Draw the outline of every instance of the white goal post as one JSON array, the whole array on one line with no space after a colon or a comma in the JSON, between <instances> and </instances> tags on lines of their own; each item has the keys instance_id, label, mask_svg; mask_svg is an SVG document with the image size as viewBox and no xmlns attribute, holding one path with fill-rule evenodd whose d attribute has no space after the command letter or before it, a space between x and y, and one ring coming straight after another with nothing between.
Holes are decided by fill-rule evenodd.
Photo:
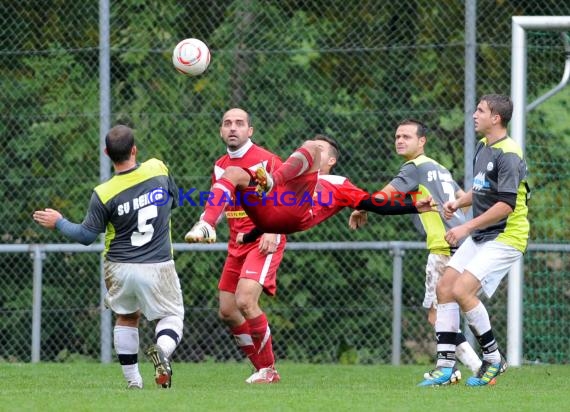
<instances>
[{"instance_id":1,"label":"white goal post","mask_svg":"<svg viewBox=\"0 0 570 412\"><path fill-rule=\"evenodd\" d=\"M565 31L570 30L570 16L514 16L512 20L512 56L511 79L511 96L513 103L513 114L511 122L511 137L520 144L524 153L525 149L526 113L565 87L570 76L570 56L567 49L566 64L562 81L557 87L538 99L531 105L527 107L527 45L526 30L555 31ZM522 360L522 336L523 268L522 258L512 268L508 277L507 353L509 365L517 367L521 366Z\"/></svg>"}]
</instances>

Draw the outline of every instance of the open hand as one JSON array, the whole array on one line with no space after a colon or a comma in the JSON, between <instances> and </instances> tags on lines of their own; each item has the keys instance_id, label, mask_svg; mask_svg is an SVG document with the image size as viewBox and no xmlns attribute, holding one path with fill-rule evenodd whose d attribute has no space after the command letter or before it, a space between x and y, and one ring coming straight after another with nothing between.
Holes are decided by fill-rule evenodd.
<instances>
[{"instance_id":1,"label":"open hand","mask_svg":"<svg viewBox=\"0 0 570 412\"><path fill-rule=\"evenodd\" d=\"M349 227L354 230L365 225L367 222L367 216L368 216L366 211L362 211L356 210L351 213L351 214L349 218Z\"/></svg>"},{"instance_id":2,"label":"open hand","mask_svg":"<svg viewBox=\"0 0 570 412\"><path fill-rule=\"evenodd\" d=\"M49 229L55 229L55 226L58 219L62 218L61 213L56 210L49 208L42 210L38 210L33 213L33 220L42 226Z\"/></svg>"}]
</instances>

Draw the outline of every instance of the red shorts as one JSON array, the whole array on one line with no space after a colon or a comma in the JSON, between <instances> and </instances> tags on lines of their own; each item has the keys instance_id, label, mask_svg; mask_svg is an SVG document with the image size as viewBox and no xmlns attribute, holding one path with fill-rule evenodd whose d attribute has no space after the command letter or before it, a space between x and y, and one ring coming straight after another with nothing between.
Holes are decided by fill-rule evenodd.
<instances>
[{"instance_id":1,"label":"red shorts","mask_svg":"<svg viewBox=\"0 0 570 412\"><path fill-rule=\"evenodd\" d=\"M257 198L255 192L249 192L244 193L244 200L242 207L255 225L266 233L277 233L286 234L301 231L311 226L309 222L313 219L313 197L318 179L318 172L305 174L295 178L283 185L276 188L270 192L267 198Z\"/></svg>"},{"instance_id":2,"label":"red shorts","mask_svg":"<svg viewBox=\"0 0 570 412\"><path fill-rule=\"evenodd\" d=\"M275 295L276 291L276 278L277 270L282 260L286 243L285 238L282 236L276 252L268 255L261 255L258 249L259 244L259 240L253 243L247 253L243 253L238 256L229 253L226 260L217 289L235 294L239 279L245 278L254 280L261 284L265 293L271 296Z\"/></svg>"}]
</instances>

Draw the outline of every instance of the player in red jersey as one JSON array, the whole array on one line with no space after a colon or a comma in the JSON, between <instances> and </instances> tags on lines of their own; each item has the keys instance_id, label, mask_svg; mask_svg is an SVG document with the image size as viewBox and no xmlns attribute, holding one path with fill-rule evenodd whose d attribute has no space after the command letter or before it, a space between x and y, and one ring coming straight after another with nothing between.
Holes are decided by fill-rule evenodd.
<instances>
[{"instance_id":1,"label":"player in red jersey","mask_svg":"<svg viewBox=\"0 0 570 412\"><path fill-rule=\"evenodd\" d=\"M187 242L209 242L215 239L215 224L230 198L241 204L255 225L255 229L239 237L239 241L247 243L256 239L260 234L268 232L291 233L307 230L333 216L345 207L366 210L385 215L415 213L432 210L431 197L416 203L397 200L388 202L380 196L373 196L352 184L346 177L328 174L337 162L338 154L338 147L335 141L323 135L317 135L314 140L307 141L288 158L271 176L265 167L258 168L254 174L241 168L228 168L212 191L203 216L185 236Z\"/></svg>"},{"instance_id":2,"label":"player in red jersey","mask_svg":"<svg viewBox=\"0 0 570 412\"><path fill-rule=\"evenodd\" d=\"M283 235L266 233L254 243L245 245L236 243L237 234L252 230L255 226L240 205L229 205L224 209L229 227L228 253L218 286L219 292L219 317L228 326L235 340L245 355L249 358L256 370L254 374L247 379L246 383L271 383L279 381L280 377L274 366L275 361L272 345L272 338L266 315L259 306L259 299L262 291L271 296L276 293L276 274L283 257L286 239ZM274 166L279 167L282 163L279 157L255 144L251 140L254 130L248 113L238 107L227 111L223 116L219 134L226 145L227 153L215 161L212 183L213 191L219 184L219 180L226 170L233 167L254 171L259 167L266 166L270 169ZM215 223L222 217L217 215Z\"/></svg>"}]
</instances>

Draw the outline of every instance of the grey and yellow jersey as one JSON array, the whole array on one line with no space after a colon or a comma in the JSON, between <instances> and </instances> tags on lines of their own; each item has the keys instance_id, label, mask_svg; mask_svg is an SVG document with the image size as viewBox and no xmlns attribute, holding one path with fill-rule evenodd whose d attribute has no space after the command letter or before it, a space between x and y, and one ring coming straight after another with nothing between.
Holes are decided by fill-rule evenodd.
<instances>
[{"instance_id":1,"label":"grey and yellow jersey","mask_svg":"<svg viewBox=\"0 0 570 412\"><path fill-rule=\"evenodd\" d=\"M163 262L172 259L171 229L170 224L171 209L178 205L178 190L164 163L157 159L151 159L124 173L115 174L112 178L96 187L92 195L87 213L82 225L94 232L101 233L105 232L105 256L110 262L149 263Z\"/></svg>"},{"instance_id":2,"label":"grey and yellow jersey","mask_svg":"<svg viewBox=\"0 0 570 412\"><path fill-rule=\"evenodd\" d=\"M434 160L424 155L420 156L403 164L399 172L390 183L397 190L404 193L419 192L416 199L420 199L431 196L438 205L442 205L446 202L455 200L455 195L460 188L446 168ZM426 244L431 253L447 255L451 255L451 248L445 239L445 234L449 229L465 222L465 214L459 209L450 220L444 219L439 212L429 212L418 214L426 235Z\"/></svg>"},{"instance_id":3,"label":"grey and yellow jersey","mask_svg":"<svg viewBox=\"0 0 570 412\"><path fill-rule=\"evenodd\" d=\"M520 147L513 139L508 136L488 146L487 138L480 139L476 147L473 168L472 204L474 217L481 215L502 199L500 194L516 194L516 202L513 212L499 222L485 228L474 231L471 236L475 242L496 240L513 247L523 252L526 250L530 227L527 217L528 213L527 200L529 193L527 182L527 166Z\"/></svg>"}]
</instances>

